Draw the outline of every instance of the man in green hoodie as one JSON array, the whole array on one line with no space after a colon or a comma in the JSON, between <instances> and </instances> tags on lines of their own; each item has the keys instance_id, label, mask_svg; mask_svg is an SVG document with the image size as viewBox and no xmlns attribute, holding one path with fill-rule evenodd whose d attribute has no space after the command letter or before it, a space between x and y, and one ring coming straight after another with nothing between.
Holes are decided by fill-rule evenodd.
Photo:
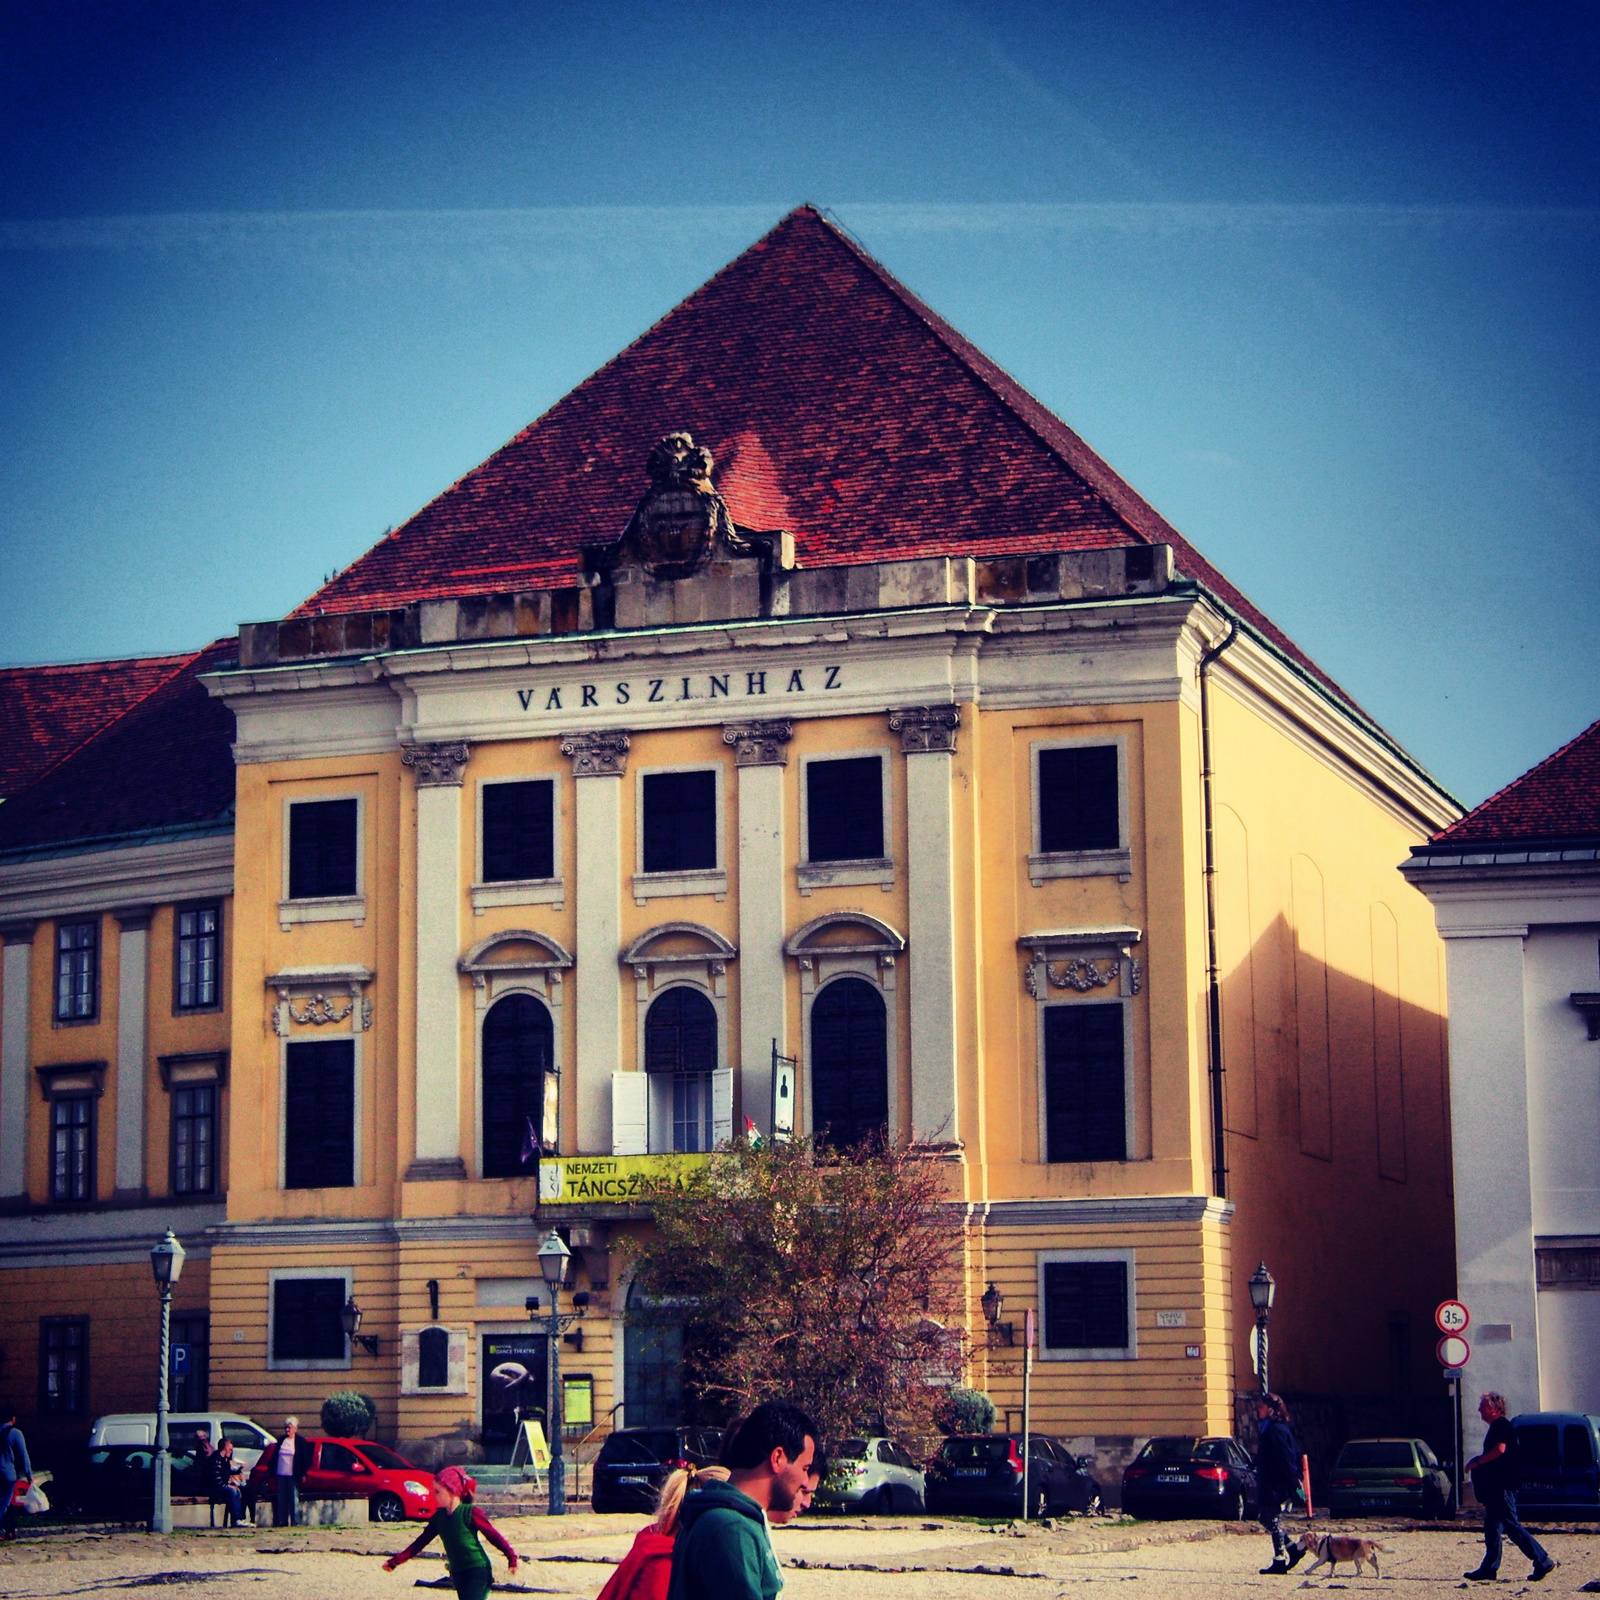
<instances>
[{"instance_id":1,"label":"man in green hoodie","mask_svg":"<svg viewBox=\"0 0 1600 1600\"><path fill-rule=\"evenodd\" d=\"M721 1462L731 1470L728 1483L712 1483L685 1497L674 1547L668 1600L774 1600L782 1582L768 1536L765 1513L793 1509L818 1448L819 1429L801 1408L785 1402L767 1402L755 1408L724 1445Z\"/></svg>"}]
</instances>

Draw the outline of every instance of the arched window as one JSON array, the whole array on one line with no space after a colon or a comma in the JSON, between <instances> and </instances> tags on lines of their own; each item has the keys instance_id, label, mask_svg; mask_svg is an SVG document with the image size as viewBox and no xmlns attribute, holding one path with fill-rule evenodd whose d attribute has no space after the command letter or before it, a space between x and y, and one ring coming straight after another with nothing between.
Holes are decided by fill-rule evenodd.
<instances>
[{"instance_id":1,"label":"arched window","mask_svg":"<svg viewBox=\"0 0 1600 1600\"><path fill-rule=\"evenodd\" d=\"M532 1162L522 1162L530 1125L547 1149L554 1145L556 1136L557 1081L553 1068L553 1024L549 1010L533 996L518 994L504 997L487 1012L482 1029L482 1097L483 1176L492 1177L517 1176L532 1172Z\"/></svg>"},{"instance_id":2,"label":"arched window","mask_svg":"<svg viewBox=\"0 0 1600 1600\"><path fill-rule=\"evenodd\" d=\"M631 1318L624 1331L624 1425L630 1428L675 1425L683 1421L683 1330L681 1325L655 1318L639 1322L630 1320L652 1304L634 1287L630 1287L626 1305Z\"/></svg>"},{"instance_id":3,"label":"arched window","mask_svg":"<svg viewBox=\"0 0 1600 1600\"><path fill-rule=\"evenodd\" d=\"M886 1135L888 1116L887 1021L885 1003L878 989L864 979L842 976L819 990L811 1009L811 1082L813 1131L819 1142L839 1147Z\"/></svg>"},{"instance_id":4,"label":"arched window","mask_svg":"<svg viewBox=\"0 0 1600 1600\"><path fill-rule=\"evenodd\" d=\"M645 1023L645 1066L651 1077L651 1147L681 1152L707 1151L713 1147L712 1073L717 1069L718 1024L712 1002L698 990L680 985L664 990L649 1007ZM671 1145L664 1136L670 1119Z\"/></svg>"},{"instance_id":5,"label":"arched window","mask_svg":"<svg viewBox=\"0 0 1600 1600\"><path fill-rule=\"evenodd\" d=\"M444 1328L435 1326L422 1329L418 1338L418 1375L417 1384L419 1388L446 1388L449 1384L449 1332Z\"/></svg>"}]
</instances>

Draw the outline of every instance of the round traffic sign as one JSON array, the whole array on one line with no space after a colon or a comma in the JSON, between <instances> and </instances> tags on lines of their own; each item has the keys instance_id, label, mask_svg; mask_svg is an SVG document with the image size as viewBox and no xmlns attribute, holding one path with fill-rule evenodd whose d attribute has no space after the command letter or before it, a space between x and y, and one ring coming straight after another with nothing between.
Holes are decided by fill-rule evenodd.
<instances>
[{"instance_id":1,"label":"round traffic sign","mask_svg":"<svg viewBox=\"0 0 1600 1600\"><path fill-rule=\"evenodd\" d=\"M1465 1366L1469 1361L1471 1352L1469 1343L1466 1339L1454 1334L1447 1334L1438 1341L1436 1348L1436 1356L1441 1365L1450 1369L1457 1369Z\"/></svg>"},{"instance_id":2,"label":"round traffic sign","mask_svg":"<svg viewBox=\"0 0 1600 1600\"><path fill-rule=\"evenodd\" d=\"M1463 1334L1470 1323L1470 1313L1463 1303L1452 1299L1441 1302L1435 1313L1436 1325L1440 1332L1446 1334Z\"/></svg>"}]
</instances>

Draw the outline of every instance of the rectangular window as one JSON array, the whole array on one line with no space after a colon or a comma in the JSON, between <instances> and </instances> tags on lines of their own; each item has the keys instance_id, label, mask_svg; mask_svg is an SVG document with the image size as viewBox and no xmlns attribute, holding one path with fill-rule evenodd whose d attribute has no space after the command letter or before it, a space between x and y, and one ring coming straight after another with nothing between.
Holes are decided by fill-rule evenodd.
<instances>
[{"instance_id":1,"label":"rectangular window","mask_svg":"<svg viewBox=\"0 0 1600 1600\"><path fill-rule=\"evenodd\" d=\"M1124 1055L1124 1009L1121 1004L1060 1004L1045 1008L1043 1025L1046 1156L1048 1162L1118 1161L1126 1160L1126 1077Z\"/></svg>"},{"instance_id":2,"label":"rectangular window","mask_svg":"<svg viewBox=\"0 0 1600 1600\"><path fill-rule=\"evenodd\" d=\"M1043 1267L1043 1343L1046 1349L1071 1350L1125 1350L1129 1347L1128 1264L1124 1261L1046 1262Z\"/></svg>"},{"instance_id":3,"label":"rectangular window","mask_svg":"<svg viewBox=\"0 0 1600 1600\"><path fill-rule=\"evenodd\" d=\"M296 801L289 806L289 899L349 897L358 894L358 799L351 798L320 801Z\"/></svg>"},{"instance_id":4,"label":"rectangular window","mask_svg":"<svg viewBox=\"0 0 1600 1600\"><path fill-rule=\"evenodd\" d=\"M176 938L175 967L175 1009L185 1011L216 1008L220 1002L221 915L219 906L212 905L178 910L175 918Z\"/></svg>"},{"instance_id":5,"label":"rectangular window","mask_svg":"<svg viewBox=\"0 0 1600 1600\"><path fill-rule=\"evenodd\" d=\"M1122 847L1117 746L1082 744L1039 749L1037 762L1039 852L1047 853L1118 849Z\"/></svg>"},{"instance_id":6,"label":"rectangular window","mask_svg":"<svg viewBox=\"0 0 1600 1600\"><path fill-rule=\"evenodd\" d=\"M549 879L554 877L554 783L553 779L485 784L482 789L482 879L485 883Z\"/></svg>"},{"instance_id":7,"label":"rectangular window","mask_svg":"<svg viewBox=\"0 0 1600 1600\"><path fill-rule=\"evenodd\" d=\"M286 1188L348 1187L354 1184L354 1040L291 1042L285 1050L285 1125L284 1184Z\"/></svg>"},{"instance_id":8,"label":"rectangular window","mask_svg":"<svg viewBox=\"0 0 1600 1600\"><path fill-rule=\"evenodd\" d=\"M646 773L641 784L642 825L642 871L646 873L716 869L717 865L717 782L714 770Z\"/></svg>"},{"instance_id":9,"label":"rectangular window","mask_svg":"<svg viewBox=\"0 0 1600 1600\"><path fill-rule=\"evenodd\" d=\"M341 1315L347 1296L347 1282L342 1276L325 1278L280 1278L274 1281L271 1332L273 1362L342 1362L348 1359Z\"/></svg>"},{"instance_id":10,"label":"rectangular window","mask_svg":"<svg viewBox=\"0 0 1600 1600\"><path fill-rule=\"evenodd\" d=\"M171 1096L172 1158L172 1185L174 1193L180 1195L211 1194L215 1189L217 1134L216 1120L217 1092L215 1084L175 1088Z\"/></svg>"},{"instance_id":11,"label":"rectangular window","mask_svg":"<svg viewBox=\"0 0 1600 1600\"><path fill-rule=\"evenodd\" d=\"M206 1410L208 1402L209 1340L209 1319L205 1313L173 1314L171 1321L171 1407L174 1412L197 1412Z\"/></svg>"},{"instance_id":12,"label":"rectangular window","mask_svg":"<svg viewBox=\"0 0 1600 1600\"><path fill-rule=\"evenodd\" d=\"M808 859L813 862L879 859L885 856L883 806L882 757L871 756L809 761L806 765L807 835Z\"/></svg>"},{"instance_id":13,"label":"rectangular window","mask_svg":"<svg viewBox=\"0 0 1600 1600\"><path fill-rule=\"evenodd\" d=\"M94 1095L62 1095L51 1100L51 1200L57 1203L92 1202L95 1198Z\"/></svg>"},{"instance_id":14,"label":"rectangular window","mask_svg":"<svg viewBox=\"0 0 1600 1600\"><path fill-rule=\"evenodd\" d=\"M55 1020L69 1022L92 1020L98 1015L98 969L99 925L97 920L57 923L56 986Z\"/></svg>"},{"instance_id":15,"label":"rectangular window","mask_svg":"<svg viewBox=\"0 0 1600 1600\"><path fill-rule=\"evenodd\" d=\"M87 1414L87 1369L88 1319L79 1317L50 1317L41 1319L40 1408L41 1414L63 1417L81 1417Z\"/></svg>"}]
</instances>

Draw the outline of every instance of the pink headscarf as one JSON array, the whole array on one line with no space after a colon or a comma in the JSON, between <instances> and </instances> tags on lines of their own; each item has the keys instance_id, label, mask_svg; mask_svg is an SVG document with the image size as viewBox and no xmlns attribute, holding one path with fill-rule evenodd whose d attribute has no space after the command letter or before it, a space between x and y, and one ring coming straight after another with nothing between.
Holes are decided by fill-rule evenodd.
<instances>
[{"instance_id":1,"label":"pink headscarf","mask_svg":"<svg viewBox=\"0 0 1600 1600\"><path fill-rule=\"evenodd\" d=\"M457 1466L451 1465L434 1475L436 1484L462 1499L475 1498L476 1488L476 1481Z\"/></svg>"}]
</instances>

